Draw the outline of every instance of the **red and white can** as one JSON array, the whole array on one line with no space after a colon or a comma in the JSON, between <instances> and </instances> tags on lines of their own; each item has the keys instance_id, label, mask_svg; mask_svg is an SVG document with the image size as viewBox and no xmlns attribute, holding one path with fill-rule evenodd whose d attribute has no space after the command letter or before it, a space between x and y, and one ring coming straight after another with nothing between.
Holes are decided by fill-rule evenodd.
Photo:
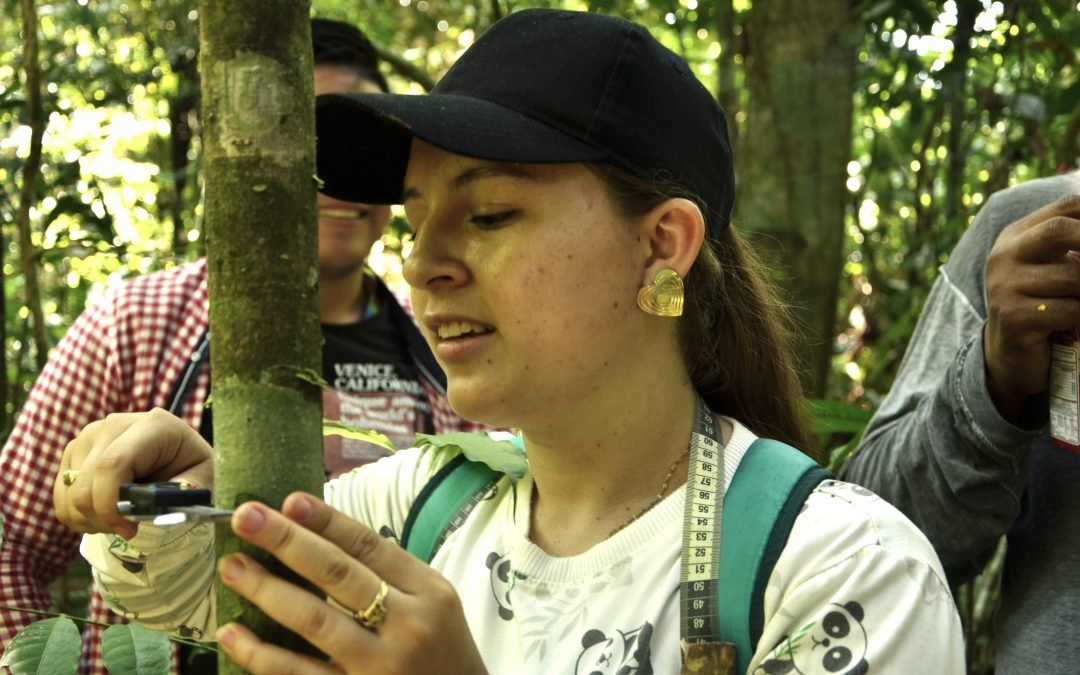
<instances>
[{"instance_id":1,"label":"red and white can","mask_svg":"<svg viewBox=\"0 0 1080 675\"><path fill-rule=\"evenodd\" d=\"M1051 441L1058 446L1080 454L1080 330L1073 329L1054 333L1051 340L1052 354L1049 389L1050 425Z\"/></svg>"}]
</instances>

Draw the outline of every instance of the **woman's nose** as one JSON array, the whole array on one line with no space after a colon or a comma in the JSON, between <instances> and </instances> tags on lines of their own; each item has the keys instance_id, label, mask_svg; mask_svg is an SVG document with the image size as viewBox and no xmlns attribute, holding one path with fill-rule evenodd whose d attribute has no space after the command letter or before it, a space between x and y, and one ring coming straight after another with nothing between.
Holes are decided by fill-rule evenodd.
<instances>
[{"instance_id":1,"label":"woman's nose","mask_svg":"<svg viewBox=\"0 0 1080 675\"><path fill-rule=\"evenodd\" d=\"M433 290L439 286L456 286L464 282L468 277L468 271L464 261L456 252L459 248L450 232L437 232L437 228L427 225L416 237L411 251L404 261L402 271L405 281L413 288L419 290Z\"/></svg>"}]
</instances>

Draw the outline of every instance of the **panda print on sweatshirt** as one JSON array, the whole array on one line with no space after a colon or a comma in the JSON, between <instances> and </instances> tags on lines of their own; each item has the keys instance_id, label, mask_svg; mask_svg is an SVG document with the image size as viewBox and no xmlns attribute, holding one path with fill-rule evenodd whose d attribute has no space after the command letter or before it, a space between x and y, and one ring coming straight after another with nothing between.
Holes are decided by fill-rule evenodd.
<instances>
[{"instance_id":1,"label":"panda print on sweatshirt","mask_svg":"<svg viewBox=\"0 0 1080 675\"><path fill-rule=\"evenodd\" d=\"M774 648L767 659L753 671L753 675L779 675L818 672L834 673L838 675L865 675L869 670L869 665L865 658L867 647L867 636L862 624L864 613L861 604L853 601L842 604L829 604L821 618L808 624L795 634L784 638Z\"/></svg>"}]
</instances>

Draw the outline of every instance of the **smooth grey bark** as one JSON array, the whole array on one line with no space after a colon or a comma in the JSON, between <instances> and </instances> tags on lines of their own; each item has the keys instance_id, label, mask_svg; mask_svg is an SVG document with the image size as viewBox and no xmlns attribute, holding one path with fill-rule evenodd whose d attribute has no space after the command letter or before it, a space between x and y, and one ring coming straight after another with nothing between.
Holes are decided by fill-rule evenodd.
<instances>
[{"instance_id":1,"label":"smooth grey bark","mask_svg":"<svg viewBox=\"0 0 1080 675\"><path fill-rule=\"evenodd\" d=\"M213 379L212 399L216 456L215 497L219 506L232 508L245 501L257 500L278 508L289 493L300 489L320 496L324 478L321 427L321 341L317 289L318 274L314 171L314 106L309 6L306 0L204 0L200 1L202 110L205 150L205 203L209 278ZM218 625L238 620L268 642L304 652L313 648L218 584ZM279 574L283 567L263 552L241 543L224 525L218 529L218 556L242 550ZM243 672L222 654L219 660L220 673Z\"/></svg>"}]
</instances>

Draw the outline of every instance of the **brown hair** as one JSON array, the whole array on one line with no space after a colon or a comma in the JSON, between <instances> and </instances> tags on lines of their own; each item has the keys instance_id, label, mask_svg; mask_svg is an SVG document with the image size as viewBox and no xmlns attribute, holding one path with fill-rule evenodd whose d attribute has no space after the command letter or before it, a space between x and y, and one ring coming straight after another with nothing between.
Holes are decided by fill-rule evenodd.
<instances>
[{"instance_id":1,"label":"brown hair","mask_svg":"<svg viewBox=\"0 0 1080 675\"><path fill-rule=\"evenodd\" d=\"M791 312L768 279L765 265L733 227L725 227L713 241L707 237L685 280L686 293L683 316L679 320L680 343L694 387L714 412L734 417L759 436L787 442L819 461L816 442L808 427L808 418L796 364ZM680 186L664 180L644 180L611 165L593 165L604 181L615 208L629 216L640 216L670 198L684 197L698 204L704 214L710 213L700 200Z\"/></svg>"}]
</instances>

